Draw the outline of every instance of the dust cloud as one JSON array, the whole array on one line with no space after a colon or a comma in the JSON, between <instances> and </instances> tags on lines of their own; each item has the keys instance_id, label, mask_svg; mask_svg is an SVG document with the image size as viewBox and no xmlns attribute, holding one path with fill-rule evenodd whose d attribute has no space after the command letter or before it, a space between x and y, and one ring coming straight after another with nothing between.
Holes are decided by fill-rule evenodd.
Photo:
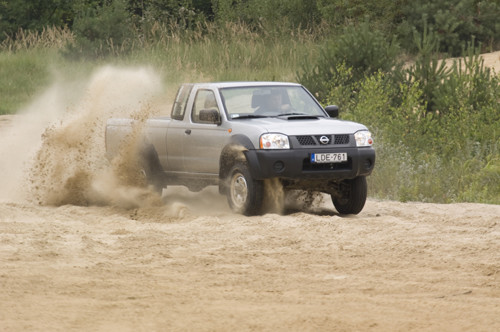
<instances>
[{"instance_id":1,"label":"dust cloud","mask_svg":"<svg viewBox=\"0 0 500 332\"><path fill-rule=\"evenodd\" d=\"M148 188L141 173L135 150L142 137L141 131L148 118L168 112L169 108L162 99L166 93L160 77L150 68L122 68L107 66L98 69L85 80L75 83L55 82L30 104L16 115L1 118L4 123L0 132L2 161L0 170L4 176L0 180L0 201L21 202L45 206L75 205L80 206L111 206L128 209L140 208L154 216L158 213L179 216L188 212L203 214L212 211L210 207L214 205L227 211L227 205L215 188L208 188L197 194L183 193L196 201L207 200L212 203L207 206L200 206L199 202L189 202L189 197L183 205L176 201L178 195L169 194L168 203L152 188ZM112 160L105 159L105 129L107 118L133 118L133 128ZM266 193L265 212L284 214L286 198L279 181L268 180L265 185ZM294 199L292 209L298 208Z\"/></svg>"},{"instance_id":2,"label":"dust cloud","mask_svg":"<svg viewBox=\"0 0 500 332\"><path fill-rule=\"evenodd\" d=\"M1 170L4 175L0 180L0 199L14 201L25 200L44 205L110 205L124 207L161 204L160 197L141 184L137 178L139 173L138 169L133 169L133 154L120 153L121 158L110 162L105 158L104 141L106 119L113 117L122 117L135 119L139 127L145 123L146 119L165 111L158 98L164 91L163 85L159 76L149 68L120 68L107 66L97 70L82 84L54 83L11 121L9 128L1 133L2 146L0 152L2 156Z\"/></svg>"}]
</instances>

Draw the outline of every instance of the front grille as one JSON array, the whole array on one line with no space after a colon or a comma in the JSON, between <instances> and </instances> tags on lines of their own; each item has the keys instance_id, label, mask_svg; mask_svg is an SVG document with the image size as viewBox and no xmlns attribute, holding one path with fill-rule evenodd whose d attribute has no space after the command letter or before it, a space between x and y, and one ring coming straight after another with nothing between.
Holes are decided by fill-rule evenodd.
<instances>
[{"instance_id":1,"label":"front grille","mask_svg":"<svg viewBox=\"0 0 500 332\"><path fill-rule=\"evenodd\" d=\"M349 144L349 134L341 134L337 135L323 135L307 136L309 135L296 136L296 138L299 144L303 146L324 145L342 145ZM324 136L326 137L331 141L327 144L321 144L320 142L320 138Z\"/></svg>"},{"instance_id":2,"label":"front grille","mask_svg":"<svg viewBox=\"0 0 500 332\"><path fill-rule=\"evenodd\" d=\"M334 144L339 145L344 144L348 144L349 142L349 135L347 134L343 134L339 135L335 135L334 142Z\"/></svg>"},{"instance_id":3,"label":"front grille","mask_svg":"<svg viewBox=\"0 0 500 332\"><path fill-rule=\"evenodd\" d=\"M312 136L297 136L297 139L300 145L316 145L316 143L313 138Z\"/></svg>"}]
</instances>

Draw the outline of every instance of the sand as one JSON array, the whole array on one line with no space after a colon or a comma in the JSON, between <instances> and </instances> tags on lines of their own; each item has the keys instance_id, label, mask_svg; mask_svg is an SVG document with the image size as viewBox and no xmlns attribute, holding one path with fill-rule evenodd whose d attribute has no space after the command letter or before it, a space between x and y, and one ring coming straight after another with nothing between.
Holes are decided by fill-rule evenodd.
<instances>
[{"instance_id":1,"label":"sand","mask_svg":"<svg viewBox=\"0 0 500 332\"><path fill-rule=\"evenodd\" d=\"M215 190L192 194L174 188L164 196L174 202L163 207L125 210L111 207L82 207L69 205L53 207L14 203L0 204L0 286L0 326L3 331L56 331L81 330L104 331L154 331L177 330L222 331L248 330L343 331L500 331L500 207L476 204L455 204L447 205L389 202L370 200L361 214L354 217L338 217L331 207L317 212L300 212L284 215L269 214L259 217L245 217L232 214Z\"/></svg>"},{"instance_id":2,"label":"sand","mask_svg":"<svg viewBox=\"0 0 500 332\"><path fill-rule=\"evenodd\" d=\"M103 126L107 116L133 116L138 119L161 113L167 108L161 101L162 84L153 71L143 68L129 69L106 67L91 75L78 91L68 97L68 83L56 83L17 116L0 116L0 331L249 331L500 331L500 206L477 204L445 204L404 203L369 199L363 211L357 216L343 217L337 214L331 202L324 196L317 198L311 207L289 204L284 213L247 217L231 213L224 197L213 186L195 194L182 187L168 187L160 196L130 180L120 163L109 163L103 157Z\"/></svg>"}]
</instances>

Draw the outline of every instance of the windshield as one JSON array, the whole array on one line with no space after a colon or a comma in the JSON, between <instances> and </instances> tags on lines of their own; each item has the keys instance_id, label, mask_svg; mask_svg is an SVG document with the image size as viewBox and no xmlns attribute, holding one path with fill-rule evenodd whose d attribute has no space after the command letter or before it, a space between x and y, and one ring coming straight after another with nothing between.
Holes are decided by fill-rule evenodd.
<instances>
[{"instance_id":1,"label":"windshield","mask_svg":"<svg viewBox=\"0 0 500 332\"><path fill-rule=\"evenodd\" d=\"M229 119L243 118L248 117L270 117L284 115L297 115L325 117L325 113L320 106L302 86L259 86L257 87L248 87L226 88L220 89L222 99Z\"/></svg>"}]
</instances>

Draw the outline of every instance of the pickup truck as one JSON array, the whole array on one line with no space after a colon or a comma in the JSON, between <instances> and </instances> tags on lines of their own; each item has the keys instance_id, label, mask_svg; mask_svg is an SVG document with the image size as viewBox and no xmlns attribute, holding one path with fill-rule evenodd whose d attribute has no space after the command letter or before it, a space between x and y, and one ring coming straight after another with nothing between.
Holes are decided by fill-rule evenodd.
<instances>
[{"instance_id":1,"label":"pickup truck","mask_svg":"<svg viewBox=\"0 0 500 332\"><path fill-rule=\"evenodd\" d=\"M363 209L367 195L366 176L371 175L375 162L375 153L371 134L365 125L338 119L338 106L332 105L324 108L304 86L296 83L274 82L221 82L217 83L191 83L181 85L173 104L170 117L160 117L147 119L141 128L142 143L136 150L142 173L149 183L159 190L169 185L185 185L192 191L198 191L209 185L217 185L221 194L225 195L232 210L243 215L257 215L263 213L264 181L268 179L277 179L285 190L300 190L330 194L335 209L341 214L357 214ZM119 154L127 137L131 135L134 120L113 118L106 122L106 156L111 160Z\"/></svg>"}]
</instances>

